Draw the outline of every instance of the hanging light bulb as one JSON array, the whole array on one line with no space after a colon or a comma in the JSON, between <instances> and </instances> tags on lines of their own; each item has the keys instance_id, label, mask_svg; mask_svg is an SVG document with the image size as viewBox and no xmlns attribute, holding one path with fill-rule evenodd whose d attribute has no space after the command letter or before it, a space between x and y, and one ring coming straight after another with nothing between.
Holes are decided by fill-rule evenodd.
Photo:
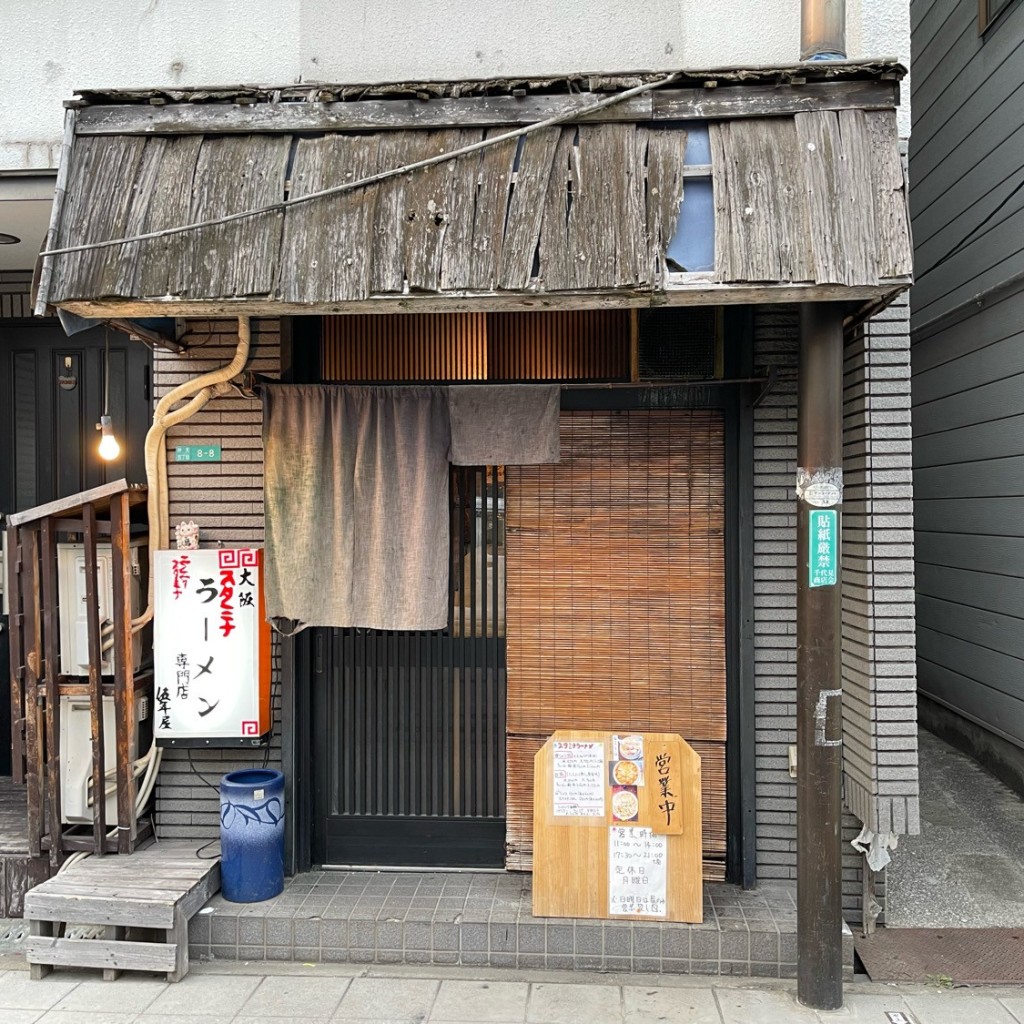
<instances>
[{"instance_id":1,"label":"hanging light bulb","mask_svg":"<svg viewBox=\"0 0 1024 1024\"><path fill-rule=\"evenodd\" d=\"M99 439L99 458L106 462L113 462L121 453L121 446L114 434L114 425L111 421L111 328L103 329L103 411L95 428L102 431L102 435Z\"/></svg>"},{"instance_id":2,"label":"hanging light bulb","mask_svg":"<svg viewBox=\"0 0 1024 1024\"><path fill-rule=\"evenodd\" d=\"M121 448L114 434L110 415L102 415L99 429L103 432L99 446L99 456L106 461L112 461L118 458Z\"/></svg>"}]
</instances>

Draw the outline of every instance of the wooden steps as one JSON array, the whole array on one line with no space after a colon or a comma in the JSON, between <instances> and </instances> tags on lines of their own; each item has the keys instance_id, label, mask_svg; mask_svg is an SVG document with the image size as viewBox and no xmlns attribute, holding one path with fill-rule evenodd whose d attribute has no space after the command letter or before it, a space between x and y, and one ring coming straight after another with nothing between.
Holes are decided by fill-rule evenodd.
<instances>
[{"instance_id":1,"label":"wooden steps","mask_svg":"<svg viewBox=\"0 0 1024 1024\"><path fill-rule=\"evenodd\" d=\"M201 859L195 854L201 843L165 840L129 855L91 856L58 873L25 894L24 915L31 929L24 948L33 978L41 978L55 966L102 968L104 979L113 980L125 969L166 973L168 981L179 981L188 971L188 921L220 888L219 859ZM64 926L78 924L103 926L104 936L98 939L74 939L62 937Z\"/></svg>"}]
</instances>

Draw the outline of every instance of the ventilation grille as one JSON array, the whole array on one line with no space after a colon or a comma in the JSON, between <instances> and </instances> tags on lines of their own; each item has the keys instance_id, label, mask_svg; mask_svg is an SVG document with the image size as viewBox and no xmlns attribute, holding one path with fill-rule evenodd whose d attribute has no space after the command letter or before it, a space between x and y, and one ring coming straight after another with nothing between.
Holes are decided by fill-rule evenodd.
<instances>
[{"instance_id":1,"label":"ventilation grille","mask_svg":"<svg viewBox=\"0 0 1024 1024\"><path fill-rule=\"evenodd\" d=\"M672 309L642 310L639 314L639 376L641 380L708 379L717 377L718 327L718 310L714 307L688 307Z\"/></svg>"}]
</instances>

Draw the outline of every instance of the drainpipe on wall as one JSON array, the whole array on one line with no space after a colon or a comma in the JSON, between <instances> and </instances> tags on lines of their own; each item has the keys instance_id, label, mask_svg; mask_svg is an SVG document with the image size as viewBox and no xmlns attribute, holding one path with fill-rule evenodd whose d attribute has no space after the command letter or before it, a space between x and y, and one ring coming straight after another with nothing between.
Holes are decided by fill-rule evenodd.
<instances>
[{"instance_id":1,"label":"drainpipe on wall","mask_svg":"<svg viewBox=\"0 0 1024 1024\"><path fill-rule=\"evenodd\" d=\"M800 59L807 61L836 60L845 60L847 56L845 35L846 13L846 0L801 0L801 40Z\"/></svg>"}]
</instances>

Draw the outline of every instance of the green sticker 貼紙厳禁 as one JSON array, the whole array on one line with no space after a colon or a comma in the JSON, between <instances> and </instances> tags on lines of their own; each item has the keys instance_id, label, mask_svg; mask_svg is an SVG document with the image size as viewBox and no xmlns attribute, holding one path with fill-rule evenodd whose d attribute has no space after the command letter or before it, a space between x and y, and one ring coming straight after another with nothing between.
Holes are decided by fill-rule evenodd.
<instances>
[{"instance_id":1,"label":"green sticker \u8cbc\u7d19\u53b3\u7981","mask_svg":"<svg viewBox=\"0 0 1024 1024\"><path fill-rule=\"evenodd\" d=\"M838 526L838 511L831 509L814 509L809 512L809 558L808 567L810 587L835 586L838 581L839 549Z\"/></svg>"}]
</instances>

